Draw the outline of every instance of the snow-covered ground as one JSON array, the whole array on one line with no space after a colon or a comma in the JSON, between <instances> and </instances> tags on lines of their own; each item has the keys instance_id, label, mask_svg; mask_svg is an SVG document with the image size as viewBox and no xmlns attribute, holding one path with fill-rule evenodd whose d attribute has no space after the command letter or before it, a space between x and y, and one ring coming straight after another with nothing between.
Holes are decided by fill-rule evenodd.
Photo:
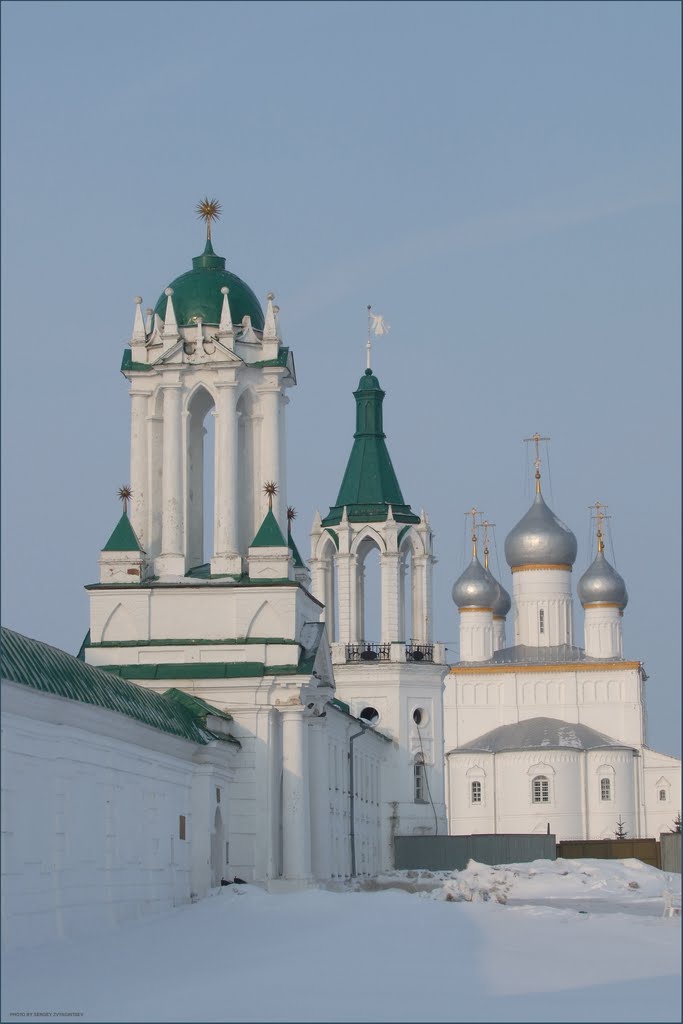
<instances>
[{"instance_id":1,"label":"snow-covered ground","mask_svg":"<svg viewBox=\"0 0 683 1024\"><path fill-rule=\"evenodd\" d=\"M320 890L271 895L255 886L226 887L203 901L83 939L10 952L3 959L2 1021L81 1015L84 1021L273 1021L648 1021L680 1021L680 917L663 916L666 890L680 901L681 880L636 861L558 860L493 868L471 862L465 871L449 873L399 872L338 892Z\"/></svg>"}]
</instances>

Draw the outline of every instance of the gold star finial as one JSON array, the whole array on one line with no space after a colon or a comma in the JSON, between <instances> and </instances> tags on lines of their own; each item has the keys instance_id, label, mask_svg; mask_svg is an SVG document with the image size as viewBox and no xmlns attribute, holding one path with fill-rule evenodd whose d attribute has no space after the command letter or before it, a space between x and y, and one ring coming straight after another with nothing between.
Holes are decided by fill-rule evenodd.
<instances>
[{"instance_id":1,"label":"gold star finial","mask_svg":"<svg viewBox=\"0 0 683 1024\"><path fill-rule=\"evenodd\" d=\"M197 218L205 221L207 228L207 240L211 241L211 227L212 221L219 219L221 212L221 203L216 199L210 199L207 196L196 205Z\"/></svg>"},{"instance_id":2,"label":"gold star finial","mask_svg":"<svg viewBox=\"0 0 683 1024\"><path fill-rule=\"evenodd\" d=\"M265 483L263 490L269 501L269 510L272 510L272 504L273 498L278 492L278 485L274 482L270 481L270 482Z\"/></svg>"},{"instance_id":3,"label":"gold star finial","mask_svg":"<svg viewBox=\"0 0 683 1024\"><path fill-rule=\"evenodd\" d=\"M127 515L128 502L132 496L132 492L129 485L124 485L117 491L119 499L123 502L123 513Z\"/></svg>"}]
</instances>

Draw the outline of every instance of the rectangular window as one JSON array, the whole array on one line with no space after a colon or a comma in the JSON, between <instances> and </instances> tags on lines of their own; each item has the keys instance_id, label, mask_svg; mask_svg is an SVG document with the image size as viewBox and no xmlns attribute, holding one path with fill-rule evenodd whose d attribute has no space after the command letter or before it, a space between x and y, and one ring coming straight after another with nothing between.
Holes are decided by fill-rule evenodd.
<instances>
[{"instance_id":1,"label":"rectangular window","mask_svg":"<svg viewBox=\"0 0 683 1024\"><path fill-rule=\"evenodd\" d=\"M611 800L611 782L609 778L602 778L600 781L600 786L601 800L606 801Z\"/></svg>"},{"instance_id":2,"label":"rectangular window","mask_svg":"<svg viewBox=\"0 0 683 1024\"><path fill-rule=\"evenodd\" d=\"M659 798L660 802L666 802L667 797L667 793L666 789L660 789L659 792Z\"/></svg>"},{"instance_id":3,"label":"rectangular window","mask_svg":"<svg viewBox=\"0 0 683 1024\"><path fill-rule=\"evenodd\" d=\"M416 763L414 766L414 800L418 803L422 803L426 802L425 797L425 768L423 763Z\"/></svg>"},{"instance_id":4,"label":"rectangular window","mask_svg":"<svg viewBox=\"0 0 683 1024\"><path fill-rule=\"evenodd\" d=\"M473 781L471 785L471 803L482 803L482 786L481 782L477 781Z\"/></svg>"},{"instance_id":5,"label":"rectangular window","mask_svg":"<svg viewBox=\"0 0 683 1024\"><path fill-rule=\"evenodd\" d=\"M216 802L219 803L221 802L221 792L220 788L216 787Z\"/></svg>"},{"instance_id":6,"label":"rectangular window","mask_svg":"<svg viewBox=\"0 0 683 1024\"><path fill-rule=\"evenodd\" d=\"M229 862L229 844L230 843L226 842L225 847L225 860L226 866Z\"/></svg>"},{"instance_id":7,"label":"rectangular window","mask_svg":"<svg viewBox=\"0 0 683 1024\"><path fill-rule=\"evenodd\" d=\"M186 816L180 814L179 819L179 840L186 840Z\"/></svg>"},{"instance_id":8,"label":"rectangular window","mask_svg":"<svg viewBox=\"0 0 683 1024\"><path fill-rule=\"evenodd\" d=\"M539 610L539 633L544 635L544 610Z\"/></svg>"},{"instance_id":9,"label":"rectangular window","mask_svg":"<svg viewBox=\"0 0 683 1024\"><path fill-rule=\"evenodd\" d=\"M547 778L542 776L534 778L532 785L532 799L534 803L544 803L549 802L549 784Z\"/></svg>"}]
</instances>

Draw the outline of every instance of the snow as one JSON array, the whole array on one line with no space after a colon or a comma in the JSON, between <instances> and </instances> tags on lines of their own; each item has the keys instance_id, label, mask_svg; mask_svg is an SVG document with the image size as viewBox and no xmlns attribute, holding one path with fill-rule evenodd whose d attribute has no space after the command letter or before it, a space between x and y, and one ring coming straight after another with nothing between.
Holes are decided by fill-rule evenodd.
<instances>
[{"instance_id":1,"label":"snow","mask_svg":"<svg viewBox=\"0 0 683 1024\"><path fill-rule=\"evenodd\" d=\"M557 860L493 867L472 862L461 873L399 872L332 891L321 889L274 894L252 885L224 887L203 901L88 937L8 952L3 960L2 1021L81 1014L84 1021L482 1021L680 1021L680 918L664 916L666 893L680 897L681 880L637 861Z\"/></svg>"}]
</instances>

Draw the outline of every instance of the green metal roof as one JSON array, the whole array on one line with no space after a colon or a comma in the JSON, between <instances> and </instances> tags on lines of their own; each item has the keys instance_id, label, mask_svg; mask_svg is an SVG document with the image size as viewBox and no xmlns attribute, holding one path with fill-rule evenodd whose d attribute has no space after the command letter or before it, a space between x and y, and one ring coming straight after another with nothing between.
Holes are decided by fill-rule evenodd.
<instances>
[{"instance_id":1,"label":"green metal roof","mask_svg":"<svg viewBox=\"0 0 683 1024\"><path fill-rule=\"evenodd\" d=\"M143 551L130 522L126 512L124 512L106 544L102 550L119 552L134 551L142 552Z\"/></svg>"},{"instance_id":2,"label":"green metal roof","mask_svg":"<svg viewBox=\"0 0 683 1024\"><path fill-rule=\"evenodd\" d=\"M354 395L356 402L356 428L353 445L336 503L322 522L323 526L337 525L341 520L346 506L349 521L358 522L383 521L389 517L389 506L393 507L394 519L404 523L419 523L419 519L405 502L396 475L385 441L386 436L383 431L383 402L385 395L371 370L367 368Z\"/></svg>"},{"instance_id":3,"label":"green metal roof","mask_svg":"<svg viewBox=\"0 0 683 1024\"><path fill-rule=\"evenodd\" d=\"M293 564L295 568L306 568L305 564L299 552L292 535L291 528L288 528L288 544L293 556Z\"/></svg>"},{"instance_id":4,"label":"green metal roof","mask_svg":"<svg viewBox=\"0 0 683 1024\"><path fill-rule=\"evenodd\" d=\"M204 253L192 259L193 269L181 275L171 282L173 305L178 325L184 326L191 325L195 318L201 318L204 323L219 325L223 303L222 287L226 285L229 289L228 297L233 324L241 324L244 315L250 315L253 328L261 331L264 326L264 315L258 299L248 285L234 274L225 269L225 258L217 256L214 252L210 240L207 241ZM167 304L167 297L164 290L155 307L155 313L165 320Z\"/></svg>"},{"instance_id":5,"label":"green metal roof","mask_svg":"<svg viewBox=\"0 0 683 1024\"><path fill-rule=\"evenodd\" d=\"M217 737L204 727L208 713L224 718L230 717L200 700L201 708L178 699L176 691L172 690L162 695L129 682L103 669L92 666L56 648L2 627L0 631L0 673L4 679L41 691L83 703L98 706L127 716L151 727L196 743L206 744Z\"/></svg>"},{"instance_id":6,"label":"green metal roof","mask_svg":"<svg viewBox=\"0 0 683 1024\"><path fill-rule=\"evenodd\" d=\"M270 507L256 535L252 541L250 547L286 547L288 546L271 508Z\"/></svg>"}]
</instances>

